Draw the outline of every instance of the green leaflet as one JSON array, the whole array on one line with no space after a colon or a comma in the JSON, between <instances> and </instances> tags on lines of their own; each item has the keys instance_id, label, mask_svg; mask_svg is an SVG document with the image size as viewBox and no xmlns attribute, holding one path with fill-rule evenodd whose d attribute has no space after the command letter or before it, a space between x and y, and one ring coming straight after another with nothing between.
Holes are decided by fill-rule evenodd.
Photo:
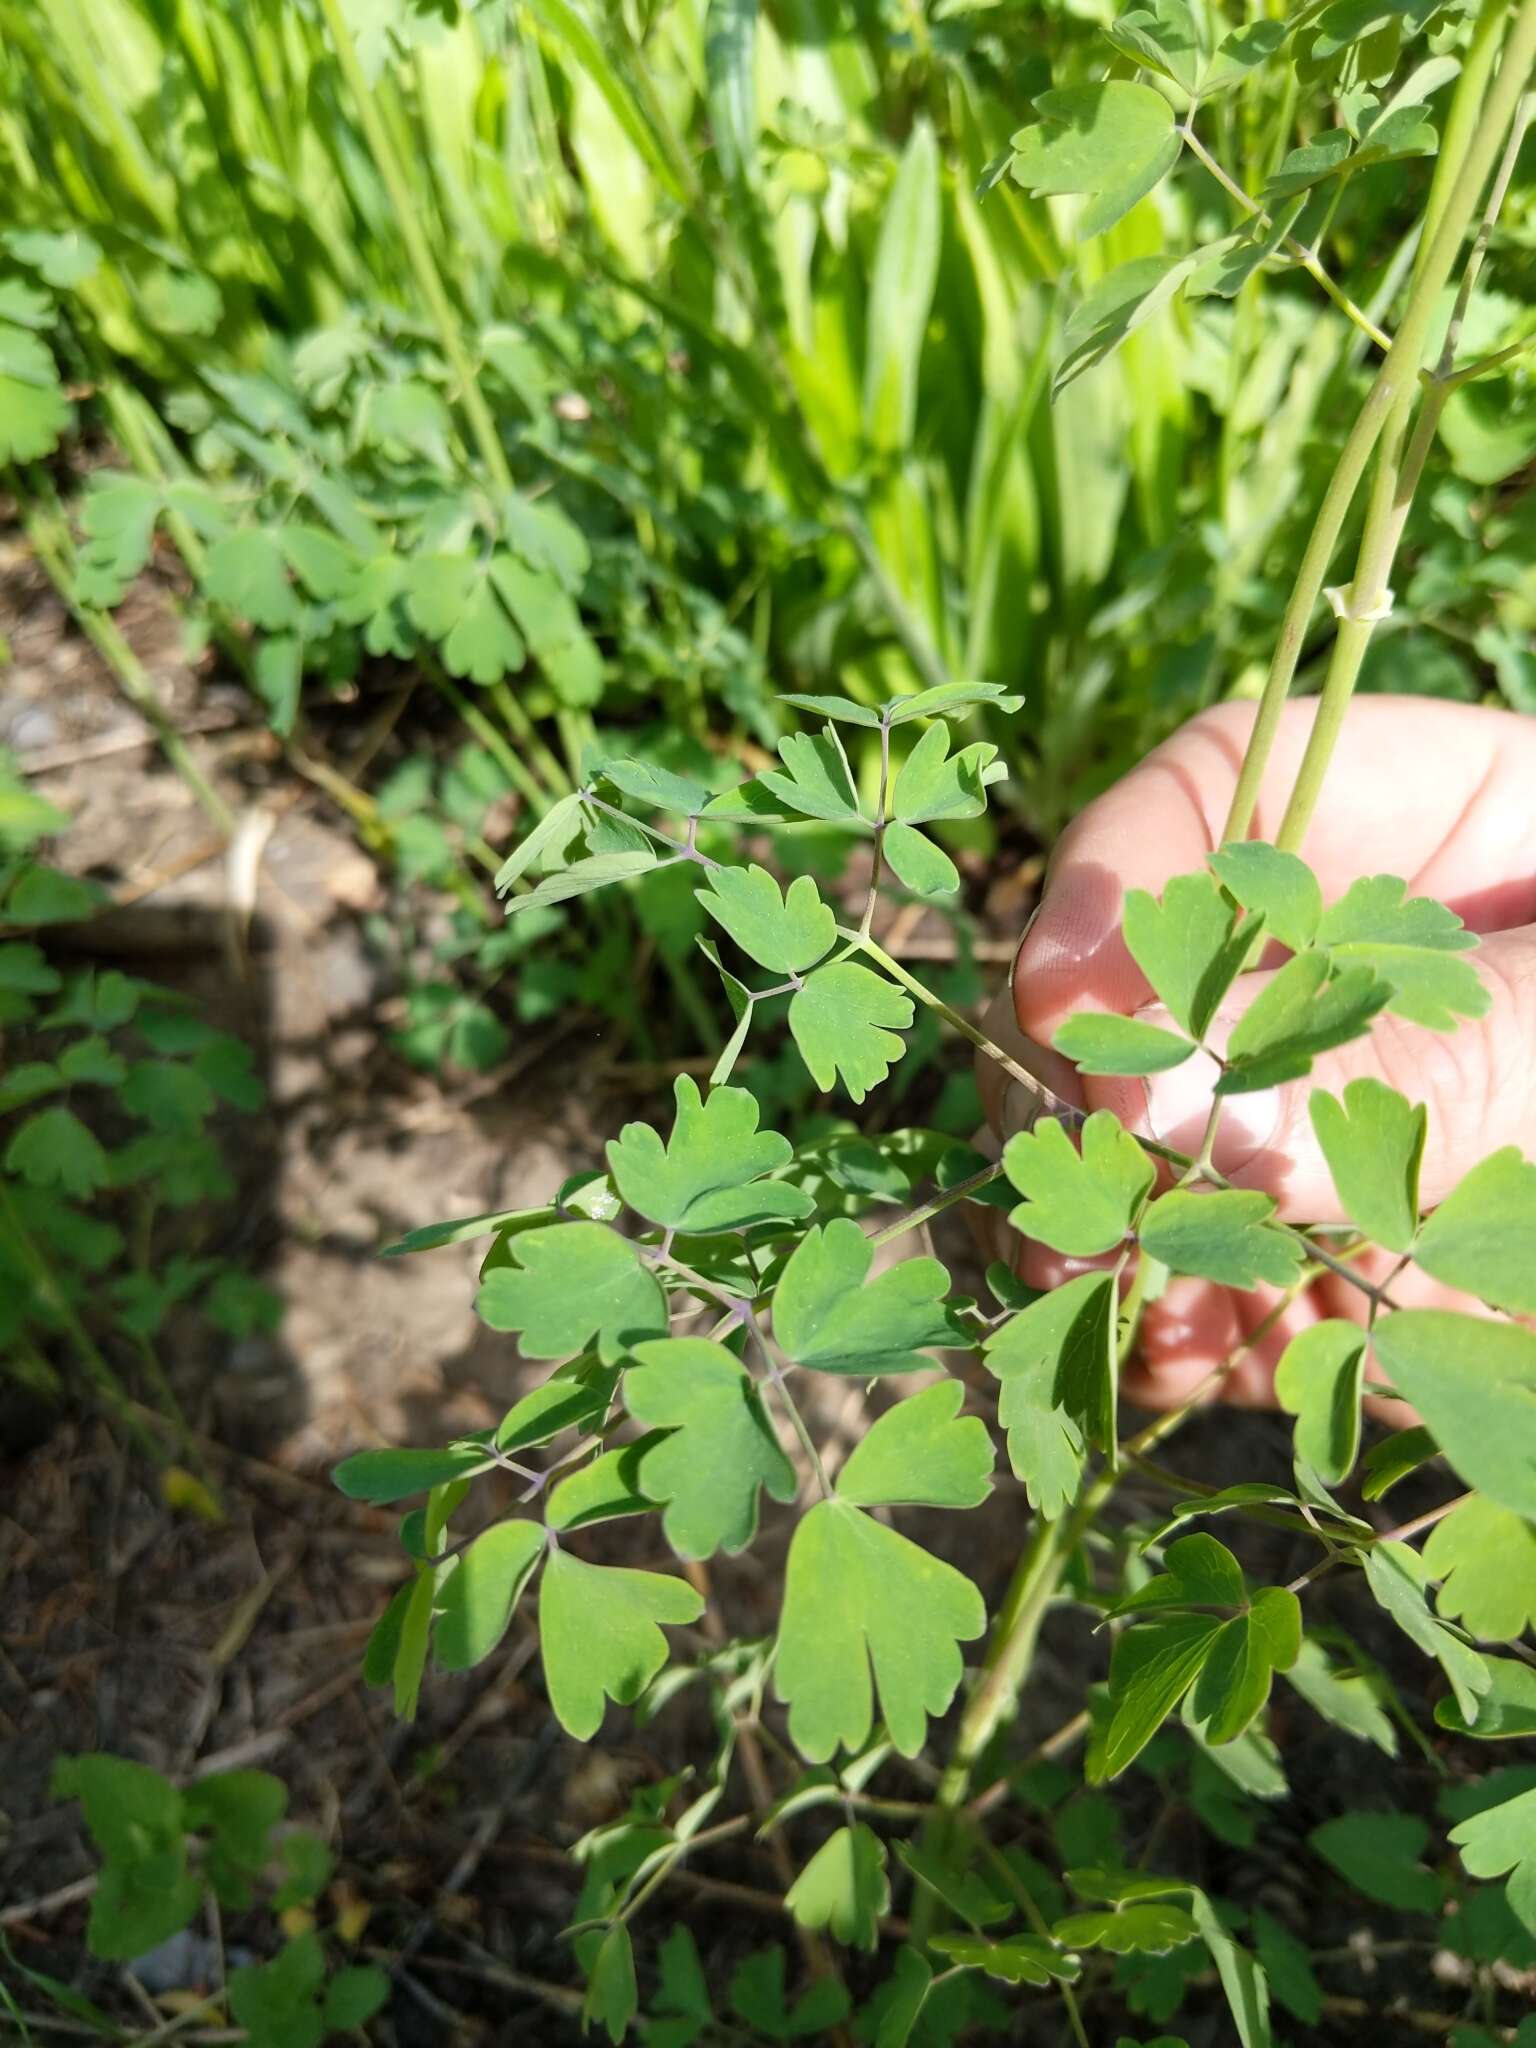
<instances>
[{"instance_id":1,"label":"green leaflet","mask_svg":"<svg viewBox=\"0 0 1536 2048\"><path fill-rule=\"evenodd\" d=\"M1150 1900L1121 1907L1076 1913L1058 1920L1052 1927L1052 1938L1069 1948L1100 1948L1111 1954L1164 1953L1198 1936L1197 1925L1191 1913L1167 1900Z\"/></svg>"},{"instance_id":2,"label":"green leaflet","mask_svg":"<svg viewBox=\"0 0 1536 2048\"><path fill-rule=\"evenodd\" d=\"M1040 194L1087 192L1091 197L1078 222L1078 234L1087 239L1110 227L1161 180L1177 161L1181 147L1169 103L1151 87L1119 81L1048 91L1034 101L1042 121L1013 135L1012 175L1025 189Z\"/></svg>"},{"instance_id":3,"label":"green leaflet","mask_svg":"<svg viewBox=\"0 0 1536 2048\"><path fill-rule=\"evenodd\" d=\"M791 1543L775 1664L775 1691L790 1707L790 1735L808 1761L826 1761L840 1745L854 1752L866 1742L873 1724L875 1688L889 1737L903 1755L917 1755L926 1738L927 1716L946 1711L960 1682L963 1667L958 1644L981 1635L986 1623L985 1605L970 1580L908 1540L840 1500L820 1501L800 1522Z\"/></svg>"},{"instance_id":4,"label":"green leaflet","mask_svg":"<svg viewBox=\"0 0 1536 2048\"><path fill-rule=\"evenodd\" d=\"M1131 1234L1155 1179L1152 1161L1109 1111L1097 1111L1082 1126L1080 1152L1058 1119L1044 1119L1030 1132L1013 1135L1004 1149L1003 1162L1008 1178L1027 1200L1012 1211L1010 1222L1023 1233L1071 1256L1088 1257L1115 1249Z\"/></svg>"},{"instance_id":5,"label":"green leaflet","mask_svg":"<svg viewBox=\"0 0 1536 2048\"><path fill-rule=\"evenodd\" d=\"M1081 1012L1067 1019L1054 1035L1052 1045L1087 1075L1142 1076L1174 1068L1192 1056L1196 1049L1192 1041L1137 1019L1108 1014Z\"/></svg>"},{"instance_id":6,"label":"green leaflet","mask_svg":"<svg viewBox=\"0 0 1536 2048\"><path fill-rule=\"evenodd\" d=\"M905 1399L878 1417L838 1472L835 1491L840 1498L860 1506L906 1504L969 1509L980 1504L990 1494L994 1451L985 1423L978 1417L959 1417L966 1389L957 1381L948 1378Z\"/></svg>"},{"instance_id":7,"label":"green leaflet","mask_svg":"<svg viewBox=\"0 0 1536 2048\"><path fill-rule=\"evenodd\" d=\"M896 1033L910 1028L913 1018L912 1001L898 988L859 963L844 958L814 970L789 1002L789 1027L810 1074L820 1089L831 1089L840 1077L855 1104L881 1083L906 1048Z\"/></svg>"},{"instance_id":8,"label":"green leaflet","mask_svg":"<svg viewBox=\"0 0 1536 2048\"><path fill-rule=\"evenodd\" d=\"M1202 1723L1205 1740L1212 1744L1228 1743L1244 1731L1267 1702L1274 1672L1294 1665L1301 1643L1301 1610L1296 1595L1285 1589L1271 1586L1256 1593L1247 1612L1226 1622L1211 1645L1190 1697L1195 1717Z\"/></svg>"},{"instance_id":9,"label":"green leaflet","mask_svg":"<svg viewBox=\"0 0 1536 2048\"><path fill-rule=\"evenodd\" d=\"M787 1893L784 1904L800 1927L828 1930L842 1944L872 1951L878 1946L878 1923L890 1907L890 1891L886 1874L887 1852L884 1842L862 1823L840 1828L820 1847Z\"/></svg>"},{"instance_id":10,"label":"green leaflet","mask_svg":"<svg viewBox=\"0 0 1536 2048\"><path fill-rule=\"evenodd\" d=\"M499 1643L511 1621L512 1612L544 1549L544 1532L535 1522L515 1519L493 1525L474 1540L456 1560L437 1591L434 1651L437 1666L444 1671L465 1671L482 1661Z\"/></svg>"},{"instance_id":11,"label":"green leaflet","mask_svg":"<svg viewBox=\"0 0 1536 2048\"><path fill-rule=\"evenodd\" d=\"M1488 1691L1476 1701L1476 1720L1467 1720L1454 1696L1447 1696L1436 1703L1435 1718L1438 1726L1482 1740L1504 1740L1536 1736L1536 1668L1516 1659L1491 1656L1483 1659L1491 1681Z\"/></svg>"},{"instance_id":12,"label":"green leaflet","mask_svg":"<svg viewBox=\"0 0 1536 2048\"><path fill-rule=\"evenodd\" d=\"M1138 1228L1141 1247L1175 1271L1246 1290L1265 1284L1283 1288L1292 1283L1303 1261L1301 1242L1272 1222L1277 1207L1271 1197L1255 1191L1223 1190L1202 1194L1176 1189L1150 1203Z\"/></svg>"},{"instance_id":13,"label":"green leaflet","mask_svg":"<svg viewBox=\"0 0 1536 2048\"><path fill-rule=\"evenodd\" d=\"M566 1531L654 1510L658 1504L646 1488L643 1469L646 1456L662 1440L658 1431L604 1451L559 1479L550 1491L545 1510L546 1525L554 1531Z\"/></svg>"},{"instance_id":14,"label":"green leaflet","mask_svg":"<svg viewBox=\"0 0 1536 2048\"><path fill-rule=\"evenodd\" d=\"M814 1211L814 1199L798 1186L759 1178L787 1164L794 1154L789 1141L776 1133L758 1131L758 1102L745 1090L718 1086L704 1099L692 1078L683 1074L674 1083L676 1113L671 1136L666 1142L646 1123L629 1123L606 1149L614 1184L627 1204L654 1223L696 1235L741 1230L772 1219L802 1219Z\"/></svg>"},{"instance_id":15,"label":"green leaflet","mask_svg":"<svg viewBox=\"0 0 1536 2048\"><path fill-rule=\"evenodd\" d=\"M1509 1873L1507 1896L1512 1910L1527 1929L1536 1933L1536 1787L1471 1817L1452 1829L1449 1838L1460 1850L1468 1874L1490 1879Z\"/></svg>"},{"instance_id":16,"label":"green leaflet","mask_svg":"<svg viewBox=\"0 0 1536 2048\"><path fill-rule=\"evenodd\" d=\"M489 1469L493 1462L479 1446L465 1445L457 1448L427 1449L390 1448L359 1453L341 1462L332 1473L333 1483L350 1498L384 1505L445 1483Z\"/></svg>"},{"instance_id":17,"label":"green leaflet","mask_svg":"<svg viewBox=\"0 0 1536 2048\"><path fill-rule=\"evenodd\" d=\"M820 735L794 734L779 741L778 748L784 771L766 770L757 779L759 784L793 813L836 823L861 822L862 817L849 765L834 726L828 725Z\"/></svg>"},{"instance_id":18,"label":"green leaflet","mask_svg":"<svg viewBox=\"0 0 1536 2048\"><path fill-rule=\"evenodd\" d=\"M790 1359L816 1369L864 1377L932 1368L926 1348L969 1344L969 1332L943 1303L950 1279L941 1263L925 1257L904 1260L865 1283L875 1254L869 1240L852 1220L840 1219L808 1230L785 1267L774 1302L773 1336Z\"/></svg>"},{"instance_id":19,"label":"green leaflet","mask_svg":"<svg viewBox=\"0 0 1536 2048\"><path fill-rule=\"evenodd\" d=\"M1289 1343L1275 1373L1275 1393L1281 1407L1298 1418L1295 1435L1296 1452L1329 1486L1342 1482L1352 1470L1360 1448L1360 1397L1368 1333L1359 1325L1331 1318L1305 1328Z\"/></svg>"},{"instance_id":20,"label":"green leaflet","mask_svg":"<svg viewBox=\"0 0 1536 2048\"><path fill-rule=\"evenodd\" d=\"M960 1967L980 1969L1002 1982L1040 1986L1056 1981L1073 1982L1081 1972L1076 1957L1064 1954L1043 1937L1019 1934L998 1942L979 1935L948 1932L935 1935L930 1946Z\"/></svg>"},{"instance_id":21,"label":"green leaflet","mask_svg":"<svg viewBox=\"0 0 1536 2048\"><path fill-rule=\"evenodd\" d=\"M1487 1012L1490 999L1473 966L1453 956L1478 944L1452 911L1426 898L1406 899L1406 885L1396 877L1380 876L1358 880L1341 900L1322 914L1315 939L1342 963L1369 966L1393 991L1387 1008L1411 1021L1439 1030L1453 1030L1460 1016L1479 1017Z\"/></svg>"},{"instance_id":22,"label":"green leaflet","mask_svg":"<svg viewBox=\"0 0 1536 2048\"><path fill-rule=\"evenodd\" d=\"M959 873L950 857L930 839L899 820L887 825L882 843L885 859L900 883L915 894L922 896L951 894L958 890L960 883Z\"/></svg>"},{"instance_id":23,"label":"green leaflet","mask_svg":"<svg viewBox=\"0 0 1536 2048\"><path fill-rule=\"evenodd\" d=\"M1507 1146L1491 1155L1466 1175L1426 1222L1413 1253L1417 1263L1434 1277L1512 1313L1536 1314L1536 1165L1526 1160L1515 1146Z\"/></svg>"},{"instance_id":24,"label":"green leaflet","mask_svg":"<svg viewBox=\"0 0 1536 2048\"><path fill-rule=\"evenodd\" d=\"M1123 917L1124 942L1159 998L1182 1030L1197 1040L1204 1036L1221 1000L1241 970L1253 936L1252 924L1238 932L1238 913L1209 874L1177 876L1166 885L1161 902L1142 889L1127 892Z\"/></svg>"},{"instance_id":25,"label":"green leaflet","mask_svg":"<svg viewBox=\"0 0 1536 2048\"><path fill-rule=\"evenodd\" d=\"M605 1698L631 1705L666 1662L669 1648L658 1624L687 1624L702 1612L702 1597L682 1579L645 1572L587 1564L561 1549L548 1558L541 1585L539 1619L543 1664L552 1708L567 1732L583 1742L596 1733L602 1722Z\"/></svg>"},{"instance_id":26,"label":"green leaflet","mask_svg":"<svg viewBox=\"0 0 1536 2048\"><path fill-rule=\"evenodd\" d=\"M1296 953L1312 944L1322 912L1321 888L1311 870L1296 856L1259 841L1230 843L1208 857L1208 864L1223 887L1240 906L1263 917L1265 932Z\"/></svg>"},{"instance_id":27,"label":"green leaflet","mask_svg":"<svg viewBox=\"0 0 1536 2048\"><path fill-rule=\"evenodd\" d=\"M1390 1000L1391 988L1367 966L1346 967L1331 979L1328 956L1312 952L1298 955L1279 970L1239 1020L1227 1041L1227 1068L1217 1083L1216 1094L1224 1095L1272 1087L1308 1074L1315 1056L1366 1034L1374 1017Z\"/></svg>"},{"instance_id":28,"label":"green leaflet","mask_svg":"<svg viewBox=\"0 0 1536 2048\"><path fill-rule=\"evenodd\" d=\"M641 1469L643 1487L650 1497L667 1503L662 1524L669 1543L684 1558L707 1558L720 1549L735 1552L746 1548L756 1532L759 1487L781 1502L794 1499L796 1476L766 1417L759 1392L739 1360L720 1345L701 1339L664 1339L635 1346L638 1363L625 1376L625 1405L637 1420L672 1432L646 1452Z\"/></svg>"},{"instance_id":29,"label":"green leaflet","mask_svg":"<svg viewBox=\"0 0 1536 2048\"><path fill-rule=\"evenodd\" d=\"M1440 1880L1419 1861L1429 1842L1430 1828L1416 1816L1392 1812L1354 1811L1324 1823L1313 1830L1308 1838L1313 1849L1351 1884L1371 1898L1402 1911L1435 1914L1444 1894Z\"/></svg>"},{"instance_id":30,"label":"green leaflet","mask_svg":"<svg viewBox=\"0 0 1536 2048\"><path fill-rule=\"evenodd\" d=\"M1492 1680L1486 1662L1429 1613L1426 1588L1427 1572L1420 1555L1400 1542L1378 1542L1364 1554L1365 1578L1374 1597L1410 1639L1440 1663L1452 1687L1460 1712L1469 1723L1477 1718L1479 1696L1490 1689Z\"/></svg>"},{"instance_id":31,"label":"green leaflet","mask_svg":"<svg viewBox=\"0 0 1536 2048\"><path fill-rule=\"evenodd\" d=\"M1117 1640L1111 1658L1109 1693L1112 1710L1100 1762L1092 1774L1096 1781L1117 1776L1139 1753L1194 1683L1224 1625L1211 1615L1182 1614L1168 1620L1126 1630Z\"/></svg>"},{"instance_id":32,"label":"green leaflet","mask_svg":"<svg viewBox=\"0 0 1536 2048\"><path fill-rule=\"evenodd\" d=\"M664 1291L630 1244L603 1225L581 1222L527 1231L507 1242L512 1264L489 1271L476 1296L476 1311L492 1329L520 1333L522 1352L532 1358L562 1358L584 1350L595 1336L604 1362L615 1360L633 1341L665 1334L668 1319Z\"/></svg>"},{"instance_id":33,"label":"green leaflet","mask_svg":"<svg viewBox=\"0 0 1536 2048\"><path fill-rule=\"evenodd\" d=\"M1392 1385L1417 1408L1448 1460L1467 1483L1519 1515L1536 1516L1536 1334L1517 1326L1450 1311L1404 1310L1379 1318L1374 1333L1375 1353Z\"/></svg>"},{"instance_id":34,"label":"green leaflet","mask_svg":"<svg viewBox=\"0 0 1536 2048\"><path fill-rule=\"evenodd\" d=\"M618 1921L605 1930L589 1968L587 1993L582 2009L584 2021L595 2021L605 2028L612 2043L622 2043L637 2012L639 2000L631 1938L626 1924Z\"/></svg>"},{"instance_id":35,"label":"green leaflet","mask_svg":"<svg viewBox=\"0 0 1536 2048\"><path fill-rule=\"evenodd\" d=\"M950 729L938 720L923 733L895 776L890 802L890 816L908 826L940 819L959 819L979 816L986 808L985 787L996 777L991 768L997 757L997 747L979 742L949 754Z\"/></svg>"},{"instance_id":36,"label":"green leaflet","mask_svg":"<svg viewBox=\"0 0 1536 2048\"><path fill-rule=\"evenodd\" d=\"M1432 1529L1421 1556L1428 1577L1441 1581L1436 1600L1437 1611L1445 1618L1460 1622L1472 1636L1489 1641L1513 1641L1536 1622L1536 1528L1531 1521L1475 1494Z\"/></svg>"},{"instance_id":37,"label":"green leaflet","mask_svg":"<svg viewBox=\"0 0 1536 2048\"><path fill-rule=\"evenodd\" d=\"M1409 1250L1417 1228L1419 1172L1427 1130L1427 1113L1378 1080L1367 1077L1348 1082L1340 1100L1321 1089L1312 1091L1309 1101L1311 1120L1344 1212L1374 1243L1401 1254Z\"/></svg>"},{"instance_id":38,"label":"green leaflet","mask_svg":"<svg viewBox=\"0 0 1536 2048\"><path fill-rule=\"evenodd\" d=\"M708 888L700 893L699 902L751 958L773 971L791 975L809 967L828 952L837 937L834 913L822 902L810 876L797 876L783 897L775 879L759 865L744 867L726 867L713 870Z\"/></svg>"},{"instance_id":39,"label":"green leaflet","mask_svg":"<svg viewBox=\"0 0 1536 2048\"><path fill-rule=\"evenodd\" d=\"M1028 1488L1031 1505L1053 1519L1076 1495L1083 1468L1086 1442L1104 1448L1113 1441L1115 1424L1114 1281L1108 1273L1080 1274L1031 1304L990 1336L985 1347L987 1367L1002 1383L998 1417L1008 1433L1010 1463Z\"/></svg>"}]
</instances>

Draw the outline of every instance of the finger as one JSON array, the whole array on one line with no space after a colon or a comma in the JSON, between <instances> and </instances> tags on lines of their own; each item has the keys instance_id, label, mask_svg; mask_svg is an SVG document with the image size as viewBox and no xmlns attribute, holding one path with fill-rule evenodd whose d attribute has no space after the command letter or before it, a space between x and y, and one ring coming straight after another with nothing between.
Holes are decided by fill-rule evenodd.
<instances>
[{"instance_id":1,"label":"finger","mask_svg":"<svg viewBox=\"0 0 1536 2048\"><path fill-rule=\"evenodd\" d=\"M983 1028L997 1048L1062 1099L1080 1106L1084 1103L1083 1085L1074 1067L1061 1055L1024 1037L1015 1019L1011 994L1005 989L995 997L983 1019ZM1029 1126L1039 1102L996 1058L979 1050L975 1060L976 1080L984 1114L993 1131L1003 1138Z\"/></svg>"},{"instance_id":2,"label":"finger","mask_svg":"<svg viewBox=\"0 0 1536 2048\"><path fill-rule=\"evenodd\" d=\"M1421 1173L1420 1202L1431 1209L1488 1153L1511 1142L1530 1154L1536 1145L1536 924L1488 939L1475 957L1492 1002L1486 1015L1441 1034L1386 1014L1377 1019L1368 1037L1319 1056L1309 1076L1277 1088L1228 1098L1217 1134L1213 1163L1237 1185L1275 1195L1284 1216L1296 1221L1345 1221L1310 1115L1310 1097L1319 1087L1337 1095L1353 1079L1373 1077L1428 1108L1428 1135ZM1178 1068L1144 1081L1086 1080L1084 1086L1090 1106L1111 1108L1130 1128L1186 1154L1198 1151L1211 1107L1216 1063L1202 1053ZM1261 973L1239 977L1212 1035L1217 1044L1271 977ZM1154 1006L1137 1013L1167 1027L1167 1014Z\"/></svg>"},{"instance_id":3,"label":"finger","mask_svg":"<svg viewBox=\"0 0 1536 2048\"><path fill-rule=\"evenodd\" d=\"M1120 1379L1125 1400L1156 1411L1179 1406L1197 1395L1245 1406L1274 1408L1273 1372L1288 1342L1318 1318L1317 1306L1307 1294L1300 1295L1271 1324L1269 1320L1282 1297L1267 1287L1244 1293L1190 1278L1175 1278L1143 1315L1136 1349Z\"/></svg>"},{"instance_id":4,"label":"finger","mask_svg":"<svg viewBox=\"0 0 1536 2048\"><path fill-rule=\"evenodd\" d=\"M1536 824L1528 794L1536 778L1536 722L1512 714L1431 700L1372 697L1352 704L1304 851L1331 899L1361 875L1385 870L1404 877L1416 892L1440 896L1480 932L1536 920ZM1124 892L1134 886L1158 892L1172 876L1198 869L1221 835L1254 715L1251 704L1224 704L1192 721L1081 814L1063 836L1051 865L1044 901L1015 969L1016 1016L1026 1035L1046 1044L1070 1012L1088 1006L1128 1014L1148 1000L1151 991L1120 938ZM1274 835L1310 731L1314 706L1299 700L1286 707L1262 788L1255 828L1257 836Z\"/></svg>"}]
</instances>

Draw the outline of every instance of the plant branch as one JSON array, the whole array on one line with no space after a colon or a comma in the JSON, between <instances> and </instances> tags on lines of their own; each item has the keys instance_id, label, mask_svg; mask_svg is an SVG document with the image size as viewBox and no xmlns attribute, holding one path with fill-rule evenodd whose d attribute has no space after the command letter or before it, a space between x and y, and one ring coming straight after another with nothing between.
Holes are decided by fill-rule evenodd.
<instances>
[{"instance_id":1,"label":"plant branch","mask_svg":"<svg viewBox=\"0 0 1536 2048\"><path fill-rule=\"evenodd\" d=\"M1390 351L1393 339L1371 319L1328 274L1315 252L1287 231L1282 237L1283 244L1346 317L1382 351ZM1176 131L1203 166L1250 218L1256 218L1267 228L1273 225L1272 218L1263 205L1250 197L1200 141L1190 120L1185 120Z\"/></svg>"}]
</instances>

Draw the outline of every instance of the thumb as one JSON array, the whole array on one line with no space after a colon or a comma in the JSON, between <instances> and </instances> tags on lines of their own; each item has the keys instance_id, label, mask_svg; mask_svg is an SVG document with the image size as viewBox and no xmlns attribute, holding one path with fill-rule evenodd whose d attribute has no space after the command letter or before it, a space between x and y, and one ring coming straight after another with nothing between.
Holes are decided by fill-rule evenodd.
<instances>
[{"instance_id":1,"label":"thumb","mask_svg":"<svg viewBox=\"0 0 1536 2048\"><path fill-rule=\"evenodd\" d=\"M1475 962L1492 1001L1485 1017L1463 1020L1452 1033L1436 1032L1384 1012L1367 1037L1317 1057L1309 1076L1276 1088L1228 1097L1218 1129L1213 1164L1237 1185L1271 1192L1292 1220L1344 1221L1310 1116L1308 1099L1317 1088L1337 1094L1353 1079L1372 1076L1428 1108L1428 1134L1421 1178L1421 1201L1434 1207L1490 1151L1511 1143L1536 1153L1536 924L1485 938ZM1091 1106L1112 1108L1130 1128L1185 1153L1197 1153L1206 1127L1218 1070L1212 1058L1200 1053L1179 1067L1141 1081L1090 1079L1084 1082ZM1273 975L1261 972L1241 976L1222 1005L1211 1035L1217 1048ZM1135 1013L1146 1021L1170 1025L1166 1012L1151 1004Z\"/></svg>"}]
</instances>

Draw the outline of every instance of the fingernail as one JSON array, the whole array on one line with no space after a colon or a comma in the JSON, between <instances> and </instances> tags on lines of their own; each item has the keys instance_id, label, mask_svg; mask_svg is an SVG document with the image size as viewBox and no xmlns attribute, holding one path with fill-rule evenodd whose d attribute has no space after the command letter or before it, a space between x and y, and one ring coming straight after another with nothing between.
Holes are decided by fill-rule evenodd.
<instances>
[{"instance_id":1,"label":"fingernail","mask_svg":"<svg viewBox=\"0 0 1536 2048\"><path fill-rule=\"evenodd\" d=\"M1191 1153L1198 1151L1209 1116L1219 1069L1215 1060L1201 1051L1178 1067L1147 1079L1147 1124L1154 1138L1178 1150ZM1276 1135L1282 1112L1281 1090L1271 1089L1227 1097L1217 1142L1217 1162L1230 1168L1244 1165Z\"/></svg>"}]
</instances>

